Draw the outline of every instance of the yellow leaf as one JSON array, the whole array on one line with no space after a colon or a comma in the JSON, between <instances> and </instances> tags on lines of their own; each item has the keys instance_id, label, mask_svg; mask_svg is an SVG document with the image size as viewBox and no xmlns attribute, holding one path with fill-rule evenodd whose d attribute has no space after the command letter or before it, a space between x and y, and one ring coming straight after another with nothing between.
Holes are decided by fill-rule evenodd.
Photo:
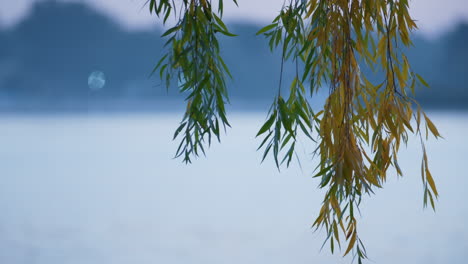
<instances>
[{"instance_id":1,"label":"yellow leaf","mask_svg":"<svg viewBox=\"0 0 468 264\"><path fill-rule=\"evenodd\" d=\"M346 256L351 250L353 248L356 241L356 230L351 237L348 247L346 251L343 256Z\"/></svg>"},{"instance_id":2,"label":"yellow leaf","mask_svg":"<svg viewBox=\"0 0 468 264\"><path fill-rule=\"evenodd\" d=\"M427 181L429 184L432 190L436 197L438 197L438 192L433 178L429 170L426 165L426 177Z\"/></svg>"},{"instance_id":3,"label":"yellow leaf","mask_svg":"<svg viewBox=\"0 0 468 264\"><path fill-rule=\"evenodd\" d=\"M441 137L436 127L432 121L427 117L425 113L423 113L425 118L426 123L428 127L432 134L436 137Z\"/></svg>"}]
</instances>

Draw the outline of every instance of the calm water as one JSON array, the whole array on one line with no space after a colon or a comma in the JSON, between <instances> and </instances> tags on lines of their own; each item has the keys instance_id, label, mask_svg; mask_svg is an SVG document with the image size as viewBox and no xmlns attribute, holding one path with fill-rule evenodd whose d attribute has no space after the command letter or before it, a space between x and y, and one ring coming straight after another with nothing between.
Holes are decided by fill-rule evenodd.
<instances>
[{"instance_id":1,"label":"calm water","mask_svg":"<svg viewBox=\"0 0 468 264\"><path fill-rule=\"evenodd\" d=\"M260 165L261 154L254 151L260 140L253 139L264 114L235 114L231 116L233 127L223 139L223 144L215 144L205 157L188 166L172 159L177 143L170 140L180 116L168 114L138 115L0 116L0 263L55 264L186 263L214 264L283 263L350 263L352 259L329 255L328 247L319 252L324 232L311 232L310 225L316 216L323 194L317 187L318 181L310 177L315 163L307 158L308 146L304 142L299 150L302 154L302 170L296 165L279 173L270 161ZM360 231L373 263L441 263L462 264L468 257L468 216L466 167L468 163L468 113L431 113L445 139L430 141L427 146L430 165L441 194L436 213L422 209L422 186L420 180L420 149L416 139L401 155L400 165L407 172L404 178L391 177L386 186L363 204Z\"/></svg>"}]
</instances>

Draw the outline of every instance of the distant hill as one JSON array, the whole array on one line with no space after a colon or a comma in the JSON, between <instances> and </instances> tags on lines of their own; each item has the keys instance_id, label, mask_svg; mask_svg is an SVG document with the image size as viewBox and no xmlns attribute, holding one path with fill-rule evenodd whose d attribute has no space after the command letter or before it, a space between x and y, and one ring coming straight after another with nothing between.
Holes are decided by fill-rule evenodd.
<instances>
[{"instance_id":1,"label":"distant hill","mask_svg":"<svg viewBox=\"0 0 468 264\"><path fill-rule=\"evenodd\" d=\"M46 103L67 101L82 102L92 100L121 100L138 102L142 100L169 100L176 97L181 97L173 87L168 93L156 77L149 78L149 74L162 53L162 45L161 32L156 29L152 31L131 32L123 30L112 20L81 3L61 3L54 1L43 1L36 3L30 16L15 27L7 31L0 31L0 104L7 102L33 101ZM415 45L408 54L415 70L427 79L433 88L419 90L419 98L426 107L439 108L466 108L468 97L468 51L465 47L468 42L468 24L462 24L455 30L434 41L429 41L416 36ZM271 54L263 37L255 36L258 26L243 24L235 24L230 27L240 37L232 38L223 37L221 41L225 59L235 77L229 84L231 97L235 100L254 103L271 100L278 85L280 58L278 54ZM87 77L94 69L106 73L107 81L105 88L97 92L90 91L87 85ZM290 78L292 74L291 70L286 70L286 78Z\"/></svg>"}]
</instances>

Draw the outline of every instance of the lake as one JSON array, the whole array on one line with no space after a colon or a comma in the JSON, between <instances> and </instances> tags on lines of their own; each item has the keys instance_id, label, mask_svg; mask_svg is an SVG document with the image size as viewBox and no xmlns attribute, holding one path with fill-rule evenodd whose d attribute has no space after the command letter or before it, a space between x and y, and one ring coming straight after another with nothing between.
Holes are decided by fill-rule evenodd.
<instances>
[{"instance_id":1,"label":"lake","mask_svg":"<svg viewBox=\"0 0 468 264\"><path fill-rule=\"evenodd\" d=\"M214 143L206 155L190 165L183 165L180 160L172 160L178 142L170 141L181 115L169 114L50 114L44 115L0 114L0 263L17 264L103 264L156 263L173 264L324 263L350 263L352 258L329 254L328 245L320 252L325 233L310 230L321 203L323 192L317 189L318 180L311 177L316 161L310 160L308 142L299 144L302 169L295 162L291 168L278 171L270 159L260 165L261 153L255 150L261 140L254 137L266 115L262 113L234 113L229 117L233 127L222 138L222 144ZM420 174L421 150L417 138L413 137L407 149L401 151L400 164L406 175L398 179L393 171L384 189L376 190L376 196L366 197L361 207L362 216L358 228L373 263L385 264L402 263L439 263L462 264L468 259L468 204L466 200L468 153L468 112L434 112L429 114L445 139L431 139L427 144L429 163L440 193L436 212L422 207L423 194Z\"/></svg>"}]
</instances>

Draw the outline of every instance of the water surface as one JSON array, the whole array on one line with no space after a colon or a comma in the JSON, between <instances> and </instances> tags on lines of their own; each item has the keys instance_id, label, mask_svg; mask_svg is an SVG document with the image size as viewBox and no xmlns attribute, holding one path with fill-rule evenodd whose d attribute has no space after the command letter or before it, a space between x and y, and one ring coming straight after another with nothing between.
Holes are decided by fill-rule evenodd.
<instances>
[{"instance_id":1,"label":"water surface","mask_svg":"<svg viewBox=\"0 0 468 264\"><path fill-rule=\"evenodd\" d=\"M318 181L311 178L314 163L307 154L310 147L305 141L299 148L302 158L302 170L295 164L292 168L278 172L270 160L260 165L261 153L254 151L260 142L253 137L266 116L255 113L240 113L231 115L232 128L222 139L222 144L214 144L207 154L207 158L202 158L187 166L172 158L178 143L170 140L181 115L164 114L98 115L0 115L0 263L57 264L198 263L244 263L350 263L352 259L330 254L327 248L319 252L325 234L309 229L321 204L323 192L317 189ZM400 165L407 174L402 179L391 176L385 187L363 203L359 230L374 263L440 263L463 264L468 257L468 207L465 196L468 182L466 174L468 139L468 114L450 113L431 113L432 118L445 138L437 141L433 139L427 144L430 165L441 195L435 212L422 209L422 186L419 173L421 153L417 138L402 152Z\"/></svg>"}]
</instances>

